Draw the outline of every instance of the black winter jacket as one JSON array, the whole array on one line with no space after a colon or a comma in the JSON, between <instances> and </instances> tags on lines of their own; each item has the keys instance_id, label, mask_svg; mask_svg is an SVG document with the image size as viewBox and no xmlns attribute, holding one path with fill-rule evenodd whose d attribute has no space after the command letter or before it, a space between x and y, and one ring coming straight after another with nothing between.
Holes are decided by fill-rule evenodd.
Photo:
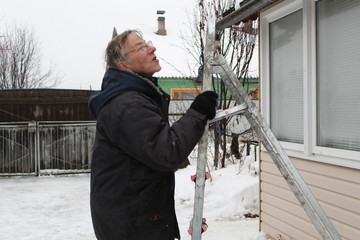
<instances>
[{"instance_id":1,"label":"black winter jacket","mask_svg":"<svg viewBox=\"0 0 360 240\"><path fill-rule=\"evenodd\" d=\"M97 117L96 139L94 144L91 175L91 212L95 233L98 239L107 240L172 240L180 237L174 206L174 171L187 157L202 136L206 122L204 115L192 109L188 110L186 114L171 126L168 122L168 95L159 88L155 80L150 81L134 74L116 69L109 69L105 75L101 92L91 97L89 104L92 111Z\"/></svg>"}]
</instances>

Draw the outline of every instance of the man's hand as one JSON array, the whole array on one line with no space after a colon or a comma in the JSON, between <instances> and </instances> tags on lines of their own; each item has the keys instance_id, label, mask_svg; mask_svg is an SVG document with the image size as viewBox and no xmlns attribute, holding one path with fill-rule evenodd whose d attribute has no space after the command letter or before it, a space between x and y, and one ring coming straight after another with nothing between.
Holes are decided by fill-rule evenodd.
<instances>
[{"instance_id":1,"label":"man's hand","mask_svg":"<svg viewBox=\"0 0 360 240\"><path fill-rule=\"evenodd\" d=\"M211 91L205 91L197 96L194 100L190 107L199 112L205 115L210 120L214 118L216 113L217 100L218 96L215 92Z\"/></svg>"}]
</instances>

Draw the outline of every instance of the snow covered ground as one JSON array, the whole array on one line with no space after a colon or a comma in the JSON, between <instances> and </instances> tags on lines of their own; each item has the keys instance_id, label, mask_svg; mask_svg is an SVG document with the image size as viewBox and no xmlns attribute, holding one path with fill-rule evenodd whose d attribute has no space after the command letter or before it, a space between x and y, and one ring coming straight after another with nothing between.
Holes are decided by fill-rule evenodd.
<instances>
[{"instance_id":1,"label":"snow covered ground","mask_svg":"<svg viewBox=\"0 0 360 240\"><path fill-rule=\"evenodd\" d=\"M81 174L80 175L58 176L22 177L0 178L1 199L0 210L0 239L13 240L95 240L92 227L89 206L89 174ZM225 168L211 171L212 179L206 181L204 212L209 228L202 236L202 240L265 240L264 234L258 232L258 218L246 218L242 216L247 213L258 214L258 176L254 172L254 167L249 171L248 166L253 166L252 157L247 157L242 168L236 163ZM187 232L190 220L193 213L194 185L190 178L196 171L196 165L192 159L192 165L176 172L176 207L182 239L187 240L191 239Z\"/></svg>"}]
</instances>

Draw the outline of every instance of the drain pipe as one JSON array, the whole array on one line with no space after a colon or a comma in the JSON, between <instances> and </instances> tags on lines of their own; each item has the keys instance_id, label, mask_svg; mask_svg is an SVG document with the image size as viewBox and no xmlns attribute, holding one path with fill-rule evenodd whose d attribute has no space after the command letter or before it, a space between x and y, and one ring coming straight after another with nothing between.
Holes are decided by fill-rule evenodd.
<instances>
[{"instance_id":1,"label":"drain pipe","mask_svg":"<svg viewBox=\"0 0 360 240\"><path fill-rule=\"evenodd\" d=\"M273 3L283 1L281 0L250 0L242 6L240 3L240 8L234 11L223 18L216 23L216 29L218 30L222 30L235 24L246 18L250 17L256 13L260 10L268 6Z\"/></svg>"}]
</instances>

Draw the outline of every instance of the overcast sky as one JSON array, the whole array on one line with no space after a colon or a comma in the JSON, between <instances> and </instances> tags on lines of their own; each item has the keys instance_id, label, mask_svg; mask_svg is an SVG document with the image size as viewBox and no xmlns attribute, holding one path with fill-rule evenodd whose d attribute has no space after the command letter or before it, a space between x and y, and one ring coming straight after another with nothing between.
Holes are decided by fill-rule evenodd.
<instances>
[{"instance_id":1,"label":"overcast sky","mask_svg":"<svg viewBox=\"0 0 360 240\"><path fill-rule=\"evenodd\" d=\"M172 37L180 37L180 30L187 22L187 11L191 10L195 0L179 0L175 1L165 0L138 1L130 0L63 0L59 1L43 0L1 0L0 17L0 32L4 31L5 25L17 24L26 26L34 30L40 44L44 68L50 67L50 62L54 65L56 70L62 78L62 83L56 88L77 89L99 89L104 71L104 50L112 34L113 27L117 28L118 32L131 28L142 30L147 39L146 32L157 32L157 10L165 10L166 24L172 27L167 30ZM157 46L159 53L161 46ZM166 66L162 63L164 71Z\"/></svg>"}]
</instances>

